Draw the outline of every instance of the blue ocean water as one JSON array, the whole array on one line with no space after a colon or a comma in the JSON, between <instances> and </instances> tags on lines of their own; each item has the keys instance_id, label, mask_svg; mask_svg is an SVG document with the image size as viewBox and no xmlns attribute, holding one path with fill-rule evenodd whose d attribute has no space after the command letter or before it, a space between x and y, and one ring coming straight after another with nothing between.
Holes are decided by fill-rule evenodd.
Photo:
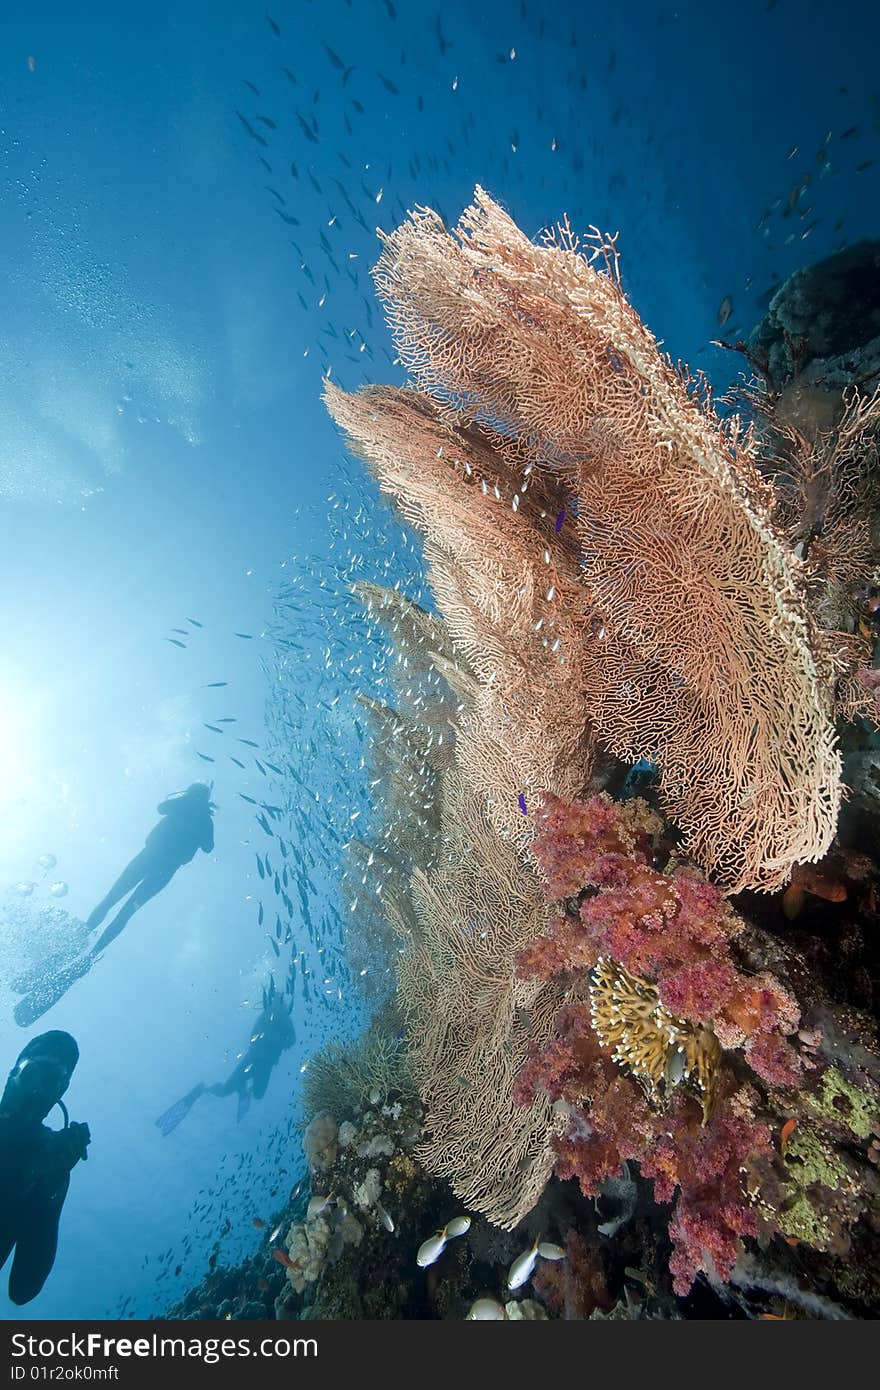
<instances>
[{"instance_id":1,"label":"blue ocean water","mask_svg":"<svg viewBox=\"0 0 880 1390\"><path fill-rule=\"evenodd\" d=\"M729 295L728 339L746 333L762 314L768 290L796 268L875 232L880 198L880 103L874 63L880 16L870 3L642 3L594 13L569 2L428 6L403 0L302 0L263 10L245 3L80 7L33 2L4 8L0 108L4 309L0 331L0 890L7 920L0 930L0 1068L9 1068L28 1037L46 1027L71 1030L82 1053L66 1102L92 1129L90 1157L74 1171L54 1271L27 1315L44 1319L155 1314L200 1277L217 1240L229 1261L266 1239L252 1224L303 1177L295 1125L303 1066L321 1040L356 1034L366 1009L342 955L341 846L369 791L351 711L354 691L375 678L363 626L344 588L354 577L381 578L420 596L419 552L345 453L319 398L323 373L346 386L401 379L367 272L377 253L375 226L391 230L414 204L433 206L453 223L480 182L531 235L567 214L573 226L616 230L630 299L669 351L725 386L741 363L710 344ZM39 1025L16 1027L10 981L39 955L49 907L83 920L149 832L162 797L201 778L214 780L216 848L187 865ZM297 1040L240 1123L233 1098L205 1098L167 1139L153 1121L196 1082L222 1080L246 1045L268 979L283 987L291 955L297 960L293 1018ZM294 938L277 955L270 938L280 902L255 866L273 840L256 819L262 803L283 808L294 871L282 915ZM809 172L809 216L783 217L793 187Z\"/></svg>"}]
</instances>

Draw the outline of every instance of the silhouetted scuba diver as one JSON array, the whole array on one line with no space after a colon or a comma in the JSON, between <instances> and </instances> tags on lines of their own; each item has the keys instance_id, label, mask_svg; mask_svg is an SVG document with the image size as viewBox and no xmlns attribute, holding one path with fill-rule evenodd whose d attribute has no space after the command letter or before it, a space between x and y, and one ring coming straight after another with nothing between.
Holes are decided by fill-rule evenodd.
<instances>
[{"instance_id":1,"label":"silhouetted scuba diver","mask_svg":"<svg viewBox=\"0 0 880 1390\"><path fill-rule=\"evenodd\" d=\"M147 836L144 849L130 862L106 896L91 913L86 924L90 931L99 925L112 907L131 891L131 896L89 952L93 959L120 934L136 911L168 885L179 868L190 861L200 848L205 854L213 852L214 840L212 811L216 808L210 798L212 789L205 783L194 783L183 792L174 794L159 804L157 809L162 819Z\"/></svg>"},{"instance_id":2,"label":"silhouetted scuba diver","mask_svg":"<svg viewBox=\"0 0 880 1390\"><path fill-rule=\"evenodd\" d=\"M99 925L111 908L129 893L128 899L94 945L82 956L35 986L30 994L16 1005L14 1015L20 1026L29 1026L59 1000L71 985L83 976L110 942L120 934L136 911L168 885L179 868L190 861L199 849L210 854L214 846L211 788L205 783L194 783L185 790L169 797L156 808L162 818L147 837L144 848L129 864L86 921L89 932Z\"/></svg>"},{"instance_id":3,"label":"silhouetted scuba diver","mask_svg":"<svg viewBox=\"0 0 880 1390\"><path fill-rule=\"evenodd\" d=\"M80 1159L86 1160L90 1136L87 1124L70 1122L61 1098L68 1086L80 1052L74 1038L64 1031L50 1031L32 1038L19 1055L0 1099L0 1268L16 1248L9 1278L9 1298L19 1306L30 1301L40 1292L53 1266L56 1253L60 1215L69 1185L69 1173ZM57 1104L64 1114L64 1129L54 1131L41 1122Z\"/></svg>"},{"instance_id":4,"label":"silhouetted scuba diver","mask_svg":"<svg viewBox=\"0 0 880 1390\"><path fill-rule=\"evenodd\" d=\"M208 1086L201 1082L159 1117L155 1122L164 1136L170 1134L184 1118L198 1099L204 1095L226 1096L235 1093L238 1097L237 1120L241 1120L249 1107L251 1099L261 1100L265 1094L271 1074L284 1052L295 1042L295 1033L290 1017L293 1001L286 1005L283 996L275 996L261 1012L249 1040L249 1045L226 1081Z\"/></svg>"}]
</instances>

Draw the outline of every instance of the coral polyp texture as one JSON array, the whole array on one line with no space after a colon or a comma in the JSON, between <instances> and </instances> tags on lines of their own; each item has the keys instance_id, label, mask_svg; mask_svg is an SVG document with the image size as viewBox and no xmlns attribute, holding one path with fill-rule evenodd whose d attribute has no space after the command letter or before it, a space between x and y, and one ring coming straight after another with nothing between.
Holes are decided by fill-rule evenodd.
<instances>
[{"instance_id":1,"label":"coral polyp texture","mask_svg":"<svg viewBox=\"0 0 880 1390\"><path fill-rule=\"evenodd\" d=\"M479 443L490 508L521 512L532 489L550 488L558 503L544 504L539 537L576 583L557 586L552 606L567 661L578 668L581 703L571 736L588 714L597 737L621 759L650 758L661 767L663 804L685 834L690 854L725 887L774 889L785 882L794 862L821 857L833 835L840 794L840 766L831 720L835 673L829 649L809 610L802 567L772 524L772 493L757 471L752 438L733 417L720 421L701 386L670 363L621 291L614 245L597 234L581 247L565 227L533 244L481 189L452 234L431 210L419 210L386 240L375 276L399 353L418 391L398 394L394 429L365 399L356 408L331 395L330 408L375 460L400 467L401 440L408 437L406 468L439 501L429 478L445 460L443 493L463 497L470 439ZM498 603L502 640L510 613ZM562 706L552 732L573 715ZM580 636L575 648L565 639L572 626ZM561 540L553 522L564 511Z\"/></svg>"}]
</instances>

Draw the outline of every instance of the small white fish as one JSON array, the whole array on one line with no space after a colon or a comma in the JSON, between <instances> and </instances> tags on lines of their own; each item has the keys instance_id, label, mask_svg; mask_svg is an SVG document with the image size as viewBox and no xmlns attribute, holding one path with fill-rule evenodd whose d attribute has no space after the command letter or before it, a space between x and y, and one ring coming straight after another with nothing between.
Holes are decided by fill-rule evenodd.
<instances>
[{"instance_id":1,"label":"small white fish","mask_svg":"<svg viewBox=\"0 0 880 1390\"><path fill-rule=\"evenodd\" d=\"M376 1212L382 1225L389 1233L393 1233L395 1229L395 1225L393 1219L380 1203L376 1202L375 1205Z\"/></svg>"},{"instance_id":2,"label":"small white fish","mask_svg":"<svg viewBox=\"0 0 880 1390\"><path fill-rule=\"evenodd\" d=\"M333 1203L334 1199L332 1195L315 1195L309 1201L306 1213L306 1219L311 1220L323 1212L327 1207Z\"/></svg>"},{"instance_id":3,"label":"small white fish","mask_svg":"<svg viewBox=\"0 0 880 1390\"><path fill-rule=\"evenodd\" d=\"M471 1307L467 1315L467 1320L506 1320L506 1314L502 1305L496 1300L490 1297L484 1297L476 1300Z\"/></svg>"},{"instance_id":4,"label":"small white fish","mask_svg":"<svg viewBox=\"0 0 880 1390\"><path fill-rule=\"evenodd\" d=\"M435 1262L443 1252L449 1239L464 1235L471 1227L471 1218L465 1214L452 1219L442 1230L438 1231L422 1244L417 1254L417 1262L420 1267L426 1267Z\"/></svg>"},{"instance_id":5,"label":"small white fish","mask_svg":"<svg viewBox=\"0 0 880 1390\"><path fill-rule=\"evenodd\" d=\"M520 1287L530 1279L534 1270L537 1261L540 1242L539 1236L532 1247L521 1254L511 1265L508 1277L508 1288L512 1290Z\"/></svg>"},{"instance_id":6,"label":"small white fish","mask_svg":"<svg viewBox=\"0 0 880 1390\"><path fill-rule=\"evenodd\" d=\"M541 1242L538 1247L538 1254L541 1258L553 1261L558 1261L566 1258L566 1253L564 1249L558 1245L548 1242Z\"/></svg>"},{"instance_id":7,"label":"small white fish","mask_svg":"<svg viewBox=\"0 0 880 1390\"><path fill-rule=\"evenodd\" d=\"M667 1083L671 1088L679 1085L687 1073L687 1057L683 1047L671 1047L668 1053L664 1069L664 1075Z\"/></svg>"},{"instance_id":8,"label":"small white fish","mask_svg":"<svg viewBox=\"0 0 880 1390\"><path fill-rule=\"evenodd\" d=\"M444 1232L438 1231L421 1245L417 1253L417 1265L422 1268L432 1265L440 1257L446 1246L446 1238Z\"/></svg>"},{"instance_id":9,"label":"small white fish","mask_svg":"<svg viewBox=\"0 0 880 1390\"><path fill-rule=\"evenodd\" d=\"M466 1215L462 1215L454 1218L448 1223L444 1230L444 1234L447 1239L457 1237L465 1234L470 1229L471 1223L470 1217Z\"/></svg>"}]
</instances>

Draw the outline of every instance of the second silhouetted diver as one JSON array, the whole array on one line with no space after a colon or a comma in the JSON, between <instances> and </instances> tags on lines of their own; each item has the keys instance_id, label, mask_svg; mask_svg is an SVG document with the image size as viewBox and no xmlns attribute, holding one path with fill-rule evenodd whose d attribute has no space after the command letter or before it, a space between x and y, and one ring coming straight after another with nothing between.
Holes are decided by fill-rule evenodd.
<instances>
[{"instance_id":1,"label":"second silhouetted diver","mask_svg":"<svg viewBox=\"0 0 880 1390\"><path fill-rule=\"evenodd\" d=\"M241 1120L248 1109L252 1098L259 1100L265 1095L271 1074L283 1054L295 1041L295 1033L290 1017L293 1001L286 1003L284 995L275 995L273 990L251 1033L247 1048L226 1080L212 1085L198 1084L157 1119L156 1123L164 1136L170 1134L185 1117L198 1099L207 1094L221 1097L234 1094L238 1097L237 1120Z\"/></svg>"}]
</instances>

